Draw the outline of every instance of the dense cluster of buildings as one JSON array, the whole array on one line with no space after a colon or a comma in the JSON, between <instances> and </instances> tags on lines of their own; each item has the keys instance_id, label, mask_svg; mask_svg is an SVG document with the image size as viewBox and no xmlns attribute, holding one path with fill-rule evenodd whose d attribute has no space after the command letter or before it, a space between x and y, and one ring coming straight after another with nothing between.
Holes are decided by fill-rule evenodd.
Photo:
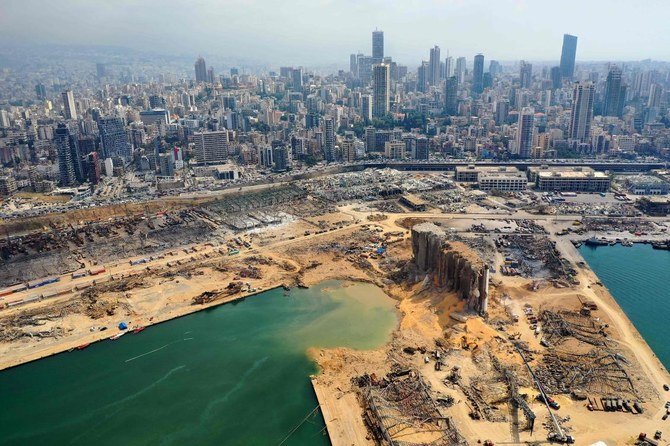
<instances>
[{"instance_id":1,"label":"dense cluster of buildings","mask_svg":"<svg viewBox=\"0 0 670 446\"><path fill-rule=\"evenodd\" d=\"M134 178L180 185L199 184L193 169L200 166L235 166L233 175L211 170L213 178L240 179L239 172L284 172L322 162L350 162L372 158L427 160L443 158L488 159L502 160L536 158L667 156L670 139L667 92L670 86L670 69L666 64L647 61L623 65L586 63L576 65L577 37L565 34L560 60L557 65L489 60L481 53L472 58L443 56L439 46L434 46L416 69L400 64L385 52L384 32L376 29L372 34L371 55L351 54L349 69L323 75L303 67L280 67L276 72L231 67L219 74L200 56L189 75L162 74L138 79L97 62L94 77L74 73L64 80L54 73L1 73L13 92L0 91L0 160L5 170L0 173L0 194L23 188L42 191L85 184L94 187L105 177L134 172ZM573 188L598 192L609 185L599 172L539 172L529 181L541 190ZM482 189L523 190L523 173L499 170L475 173ZM34 81L34 85L21 84L23 78ZM180 181L167 183L176 176Z\"/></svg>"}]
</instances>

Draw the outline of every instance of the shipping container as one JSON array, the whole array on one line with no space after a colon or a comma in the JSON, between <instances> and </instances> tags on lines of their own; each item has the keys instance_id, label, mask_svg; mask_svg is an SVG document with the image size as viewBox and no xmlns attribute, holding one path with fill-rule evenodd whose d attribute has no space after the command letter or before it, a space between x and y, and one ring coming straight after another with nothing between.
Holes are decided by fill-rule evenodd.
<instances>
[{"instance_id":1,"label":"shipping container","mask_svg":"<svg viewBox=\"0 0 670 446\"><path fill-rule=\"evenodd\" d=\"M39 279L35 280L28 283L27 286L30 290L30 288L35 288L43 286L60 281L60 277L49 277L51 278Z\"/></svg>"},{"instance_id":2,"label":"shipping container","mask_svg":"<svg viewBox=\"0 0 670 446\"><path fill-rule=\"evenodd\" d=\"M27 285L25 284L20 284L0 290L0 297L23 291L27 289Z\"/></svg>"},{"instance_id":3,"label":"shipping container","mask_svg":"<svg viewBox=\"0 0 670 446\"><path fill-rule=\"evenodd\" d=\"M41 299L41 295L36 295L23 299L22 303L25 304L33 302L35 302Z\"/></svg>"},{"instance_id":4,"label":"shipping container","mask_svg":"<svg viewBox=\"0 0 670 446\"><path fill-rule=\"evenodd\" d=\"M42 294L42 298L45 299L51 298L70 293L72 291L69 289L61 289L63 290L58 290L45 293Z\"/></svg>"}]
</instances>

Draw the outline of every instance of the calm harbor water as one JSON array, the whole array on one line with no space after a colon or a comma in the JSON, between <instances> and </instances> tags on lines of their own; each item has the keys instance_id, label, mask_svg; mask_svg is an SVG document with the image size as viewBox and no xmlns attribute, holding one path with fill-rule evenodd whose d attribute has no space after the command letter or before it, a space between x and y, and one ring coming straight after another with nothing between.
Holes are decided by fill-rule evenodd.
<instances>
[{"instance_id":1,"label":"calm harbor water","mask_svg":"<svg viewBox=\"0 0 670 446\"><path fill-rule=\"evenodd\" d=\"M48 444L53 445L168 445L172 444L225 445L279 444L317 405L308 376L317 371L305 352L310 347L348 347L360 349L374 348L386 342L397 322L393 301L374 285L336 282L326 282L307 290L292 290L288 296L281 289L270 291L237 303L220 306L152 327L137 335L129 334L116 341L103 341L84 350L66 353L8 370L0 373L0 445ZM285 445L328 445L323 419L317 411L290 436Z\"/></svg>"},{"instance_id":2,"label":"calm harbor water","mask_svg":"<svg viewBox=\"0 0 670 446\"><path fill-rule=\"evenodd\" d=\"M632 247L624 247L620 245L595 247L581 246L580 252L586 261L610 292L666 368L670 369L670 295L667 279L670 271L670 251L654 250L651 245L636 244Z\"/></svg>"}]
</instances>

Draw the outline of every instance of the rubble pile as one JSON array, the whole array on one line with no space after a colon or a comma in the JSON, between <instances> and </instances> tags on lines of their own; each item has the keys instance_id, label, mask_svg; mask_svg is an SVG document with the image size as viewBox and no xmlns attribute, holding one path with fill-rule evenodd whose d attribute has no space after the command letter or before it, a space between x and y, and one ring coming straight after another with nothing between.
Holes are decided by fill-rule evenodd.
<instances>
[{"instance_id":1,"label":"rubble pile","mask_svg":"<svg viewBox=\"0 0 670 446\"><path fill-rule=\"evenodd\" d=\"M620 355L601 350L593 350L583 354L579 354L567 352L554 352L544 355L540 366L536 368L536 375L550 393L577 394L584 392L600 395L622 395L633 398L639 398L638 393L628 372L626 363L622 360Z\"/></svg>"},{"instance_id":2,"label":"rubble pile","mask_svg":"<svg viewBox=\"0 0 670 446\"><path fill-rule=\"evenodd\" d=\"M192 305L203 305L225 297L240 293L243 290L244 286L243 282L239 281L232 281L225 288L221 290L211 291L206 291L196 296L192 300Z\"/></svg>"},{"instance_id":3,"label":"rubble pile","mask_svg":"<svg viewBox=\"0 0 670 446\"><path fill-rule=\"evenodd\" d=\"M411 370L402 370L390 374L380 380L374 375L366 375L354 379L355 383L362 388L365 412L364 421L378 444L401 444L409 446L430 444L436 446L467 445L468 443L458 431L450 418L443 415L418 372Z\"/></svg>"}]
</instances>

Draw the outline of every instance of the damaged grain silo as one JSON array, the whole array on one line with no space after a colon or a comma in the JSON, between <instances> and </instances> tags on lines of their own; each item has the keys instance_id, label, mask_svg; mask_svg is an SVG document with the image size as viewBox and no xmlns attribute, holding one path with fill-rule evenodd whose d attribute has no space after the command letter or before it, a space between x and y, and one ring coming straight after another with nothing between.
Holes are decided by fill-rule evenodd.
<instances>
[{"instance_id":1,"label":"damaged grain silo","mask_svg":"<svg viewBox=\"0 0 670 446\"><path fill-rule=\"evenodd\" d=\"M445 233L433 223L423 223L413 226L412 231L412 243L414 262L420 274L431 274L433 283L438 288L457 292L460 298L467 301L467 308L482 314L487 313L488 303L488 296L489 268L478 255L461 242L447 242Z\"/></svg>"}]
</instances>

